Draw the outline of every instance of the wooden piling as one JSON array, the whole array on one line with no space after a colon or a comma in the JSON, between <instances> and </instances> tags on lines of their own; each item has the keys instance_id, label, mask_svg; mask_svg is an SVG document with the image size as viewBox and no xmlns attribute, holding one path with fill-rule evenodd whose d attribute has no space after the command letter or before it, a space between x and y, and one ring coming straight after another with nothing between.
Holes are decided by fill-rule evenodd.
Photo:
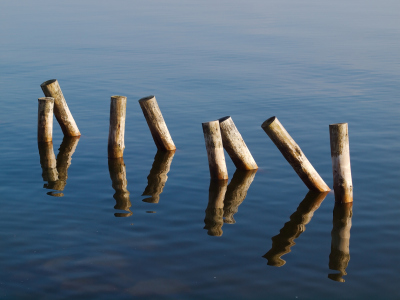
<instances>
[{"instance_id":1,"label":"wooden piling","mask_svg":"<svg viewBox=\"0 0 400 300\"><path fill-rule=\"evenodd\" d=\"M323 180L308 160L300 148L275 116L266 120L261 126L271 139L301 179L310 190L322 192L326 191L330 191L330 189Z\"/></svg>"},{"instance_id":2,"label":"wooden piling","mask_svg":"<svg viewBox=\"0 0 400 300\"><path fill-rule=\"evenodd\" d=\"M123 96L112 96L110 106L110 123L109 127L108 148L108 158L119 158L123 157L123 152L125 147L124 140L125 127L126 111L127 97Z\"/></svg>"},{"instance_id":3,"label":"wooden piling","mask_svg":"<svg viewBox=\"0 0 400 300\"><path fill-rule=\"evenodd\" d=\"M81 134L71 113L69 109L60 87L58 82L55 78L44 82L40 85L45 96L54 98L54 114L57 120L61 127L63 134L67 136L80 136Z\"/></svg>"},{"instance_id":4,"label":"wooden piling","mask_svg":"<svg viewBox=\"0 0 400 300\"><path fill-rule=\"evenodd\" d=\"M333 228L331 234L332 239L331 244L331 252L329 256L329 269L339 271L339 273L333 274L328 274L328 278L340 282L346 282L343 278L344 275L347 275L346 270L350 260L350 253L349 249L350 239L350 231L352 224L351 220L352 218L352 207L353 203L351 202L349 203L336 203L333 212Z\"/></svg>"},{"instance_id":5,"label":"wooden piling","mask_svg":"<svg viewBox=\"0 0 400 300\"><path fill-rule=\"evenodd\" d=\"M231 158L236 167L237 168L243 170L251 170L258 169L258 167L248 148L245 143L240 133L237 129L231 117L228 116L223 118L219 119L220 129L224 148L227 152Z\"/></svg>"},{"instance_id":6,"label":"wooden piling","mask_svg":"<svg viewBox=\"0 0 400 300\"><path fill-rule=\"evenodd\" d=\"M349 147L348 127L348 123L339 123L337 124L330 124L329 127L330 137L331 153L333 176L333 186L335 194L335 201L342 203L348 203L353 201L353 188L351 171Z\"/></svg>"},{"instance_id":7,"label":"wooden piling","mask_svg":"<svg viewBox=\"0 0 400 300\"><path fill-rule=\"evenodd\" d=\"M53 114L54 102L54 98L48 97L38 98L38 127L37 136L38 142L52 142L53 124Z\"/></svg>"},{"instance_id":8,"label":"wooden piling","mask_svg":"<svg viewBox=\"0 0 400 300\"><path fill-rule=\"evenodd\" d=\"M220 129L219 120L203 123L202 124L203 130L209 165L211 179L220 180L228 180L228 175L224 153L221 134Z\"/></svg>"},{"instance_id":9,"label":"wooden piling","mask_svg":"<svg viewBox=\"0 0 400 300\"><path fill-rule=\"evenodd\" d=\"M165 122L162 114L157 102L155 96L151 95L152 96L145 97L139 100L139 103L144 115L157 148L162 151L168 151L176 149L175 145L170 135L169 131Z\"/></svg>"}]
</instances>

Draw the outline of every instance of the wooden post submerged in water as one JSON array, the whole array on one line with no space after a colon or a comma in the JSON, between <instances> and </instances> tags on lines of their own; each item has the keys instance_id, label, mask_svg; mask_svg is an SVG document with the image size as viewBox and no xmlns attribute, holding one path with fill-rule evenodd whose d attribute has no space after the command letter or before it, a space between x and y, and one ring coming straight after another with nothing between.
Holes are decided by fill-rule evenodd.
<instances>
[{"instance_id":1,"label":"wooden post submerged in water","mask_svg":"<svg viewBox=\"0 0 400 300\"><path fill-rule=\"evenodd\" d=\"M45 96L54 98L54 114L57 120L61 127L63 134L67 136L80 136L81 134L69 109L60 87L58 82L56 79L52 79L45 82L41 84L42 91L43 91Z\"/></svg>"},{"instance_id":2,"label":"wooden post submerged in water","mask_svg":"<svg viewBox=\"0 0 400 300\"><path fill-rule=\"evenodd\" d=\"M300 148L285 129L276 117L271 117L264 122L261 126L271 139L301 179L310 190L322 192L326 191L330 191L330 189L317 172L308 160Z\"/></svg>"},{"instance_id":3,"label":"wooden post submerged in water","mask_svg":"<svg viewBox=\"0 0 400 300\"><path fill-rule=\"evenodd\" d=\"M236 167L241 170L252 170L259 169L255 161L245 143L240 133L237 129L231 117L228 116L220 119L219 120L220 129L224 148L227 152L231 158Z\"/></svg>"},{"instance_id":4,"label":"wooden post submerged in water","mask_svg":"<svg viewBox=\"0 0 400 300\"><path fill-rule=\"evenodd\" d=\"M347 123L329 124L330 139L331 153L333 176L333 186L335 194L335 202L346 203L353 202L353 188L351 171L350 160L349 148L348 125Z\"/></svg>"},{"instance_id":5,"label":"wooden post submerged in water","mask_svg":"<svg viewBox=\"0 0 400 300\"><path fill-rule=\"evenodd\" d=\"M112 96L110 106L110 123L109 127L108 150L108 158L119 158L123 157L123 152L125 147L124 140L126 114L127 97L123 96Z\"/></svg>"},{"instance_id":6,"label":"wooden post submerged in water","mask_svg":"<svg viewBox=\"0 0 400 300\"><path fill-rule=\"evenodd\" d=\"M176 150L175 144L172 139L157 102L155 96L151 96L145 97L139 100L139 103L152 135L154 141L156 145L159 150L164 151Z\"/></svg>"},{"instance_id":7,"label":"wooden post submerged in water","mask_svg":"<svg viewBox=\"0 0 400 300\"><path fill-rule=\"evenodd\" d=\"M54 99L50 97L44 97L38 99L38 127L37 138L39 143L46 142L52 142L53 124L53 117Z\"/></svg>"},{"instance_id":8,"label":"wooden post submerged in water","mask_svg":"<svg viewBox=\"0 0 400 300\"><path fill-rule=\"evenodd\" d=\"M203 130L209 165L211 179L218 180L228 180L228 175L224 153L221 134L220 129L219 120L203 123L202 124Z\"/></svg>"}]
</instances>

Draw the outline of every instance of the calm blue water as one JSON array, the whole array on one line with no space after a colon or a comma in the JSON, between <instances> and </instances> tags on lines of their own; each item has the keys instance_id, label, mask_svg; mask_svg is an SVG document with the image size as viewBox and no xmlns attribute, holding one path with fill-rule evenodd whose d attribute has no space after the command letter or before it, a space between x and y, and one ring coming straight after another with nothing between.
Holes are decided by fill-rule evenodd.
<instances>
[{"instance_id":1,"label":"calm blue water","mask_svg":"<svg viewBox=\"0 0 400 300\"><path fill-rule=\"evenodd\" d=\"M2 1L0 4L0 299L134 298L208 299L273 298L273 299L400 298L400 1ZM332 187L328 124L347 122L348 124L355 200L351 212L334 208L334 193L327 194L325 198L306 194L308 190L261 128L262 121L276 115L302 149L321 176ZM249 177L235 173L235 182L227 187L230 195L239 190L246 199L226 199L226 211L216 210L209 206L210 179L201 123L231 115L260 168L248 188L242 184ZM53 147L59 173L63 175L59 182L49 182L43 170L35 134L37 129L37 98L43 96L40 83L56 77L82 134L79 141L64 141L59 125L54 120ZM128 190L116 202L107 156L110 95L124 95L128 97L124 160ZM137 100L155 94L177 149L173 159L159 155L155 162L157 151ZM340 230L350 230L349 254L338 253L331 241L337 241ZM161 194L153 178L157 177L157 168L166 170ZM229 177L232 178L236 168L226 154ZM67 157L73 152L70 166Z\"/></svg>"}]
</instances>

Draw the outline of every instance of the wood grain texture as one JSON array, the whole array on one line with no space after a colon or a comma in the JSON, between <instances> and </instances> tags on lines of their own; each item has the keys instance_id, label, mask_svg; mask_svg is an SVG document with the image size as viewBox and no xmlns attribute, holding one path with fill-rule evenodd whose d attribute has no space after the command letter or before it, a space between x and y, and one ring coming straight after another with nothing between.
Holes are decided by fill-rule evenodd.
<instances>
[{"instance_id":1,"label":"wood grain texture","mask_svg":"<svg viewBox=\"0 0 400 300\"><path fill-rule=\"evenodd\" d=\"M349 146L348 127L348 123L329 124L331 153L333 176L333 186L335 194L335 202L348 203L353 201L353 188L351 171Z\"/></svg>"},{"instance_id":2,"label":"wood grain texture","mask_svg":"<svg viewBox=\"0 0 400 300\"><path fill-rule=\"evenodd\" d=\"M142 110L147 123L157 148L162 151L170 151L176 149L175 145L172 139L162 114L155 97L153 96L149 96L141 99L139 101L140 106Z\"/></svg>"},{"instance_id":3,"label":"wood grain texture","mask_svg":"<svg viewBox=\"0 0 400 300\"><path fill-rule=\"evenodd\" d=\"M310 190L322 192L326 191L330 191L330 189L317 172L308 160L300 148L285 129L276 117L271 117L264 122L261 126L277 147L304 183Z\"/></svg>"},{"instance_id":4,"label":"wood grain texture","mask_svg":"<svg viewBox=\"0 0 400 300\"><path fill-rule=\"evenodd\" d=\"M110 106L110 123L109 127L108 148L108 158L119 158L123 157L123 153L125 148L124 139L125 129L126 111L127 97L123 96L112 96Z\"/></svg>"},{"instance_id":5,"label":"wood grain texture","mask_svg":"<svg viewBox=\"0 0 400 300\"><path fill-rule=\"evenodd\" d=\"M37 136L38 142L52 142L53 126L53 117L54 99L50 97L44 97L38 99L38 123Z\"/></svg>"},{"instance_id":6,"label":"wood grain texture","mask_svg":"<svg viewBox=\"0 0 400 300\"><path fill-rule=\"evenodd\" d=\"M228 180L228 175L224 153L221 134L220 129L219 120L203 123L202 124L203 130L209 165L211 179L220 180Z\"/></svg>"},{"instance_id":7,"label":"wood grain texture","mask_svg":"<svg viewBox=\"0 0 400 300\"><path fill-rule=\"evenodd\" d=\"M81 134L71 113L69 109L58 82L55 78L44 82L40 85L45 96L54 98L54 114L61 128L64 135L69 136L80 136Z\"/></svg>"},{"instance_id":8,"label":"wood grain texture","mask_svg":"<svg viewBox=\"0 0 400 300\"><path fill-rule=\"evenodd\" d=\"M243 139L240 133L236 127L231 117L228 116L223 118L219 119L221 134L224 148L228 154L231 158L236 167L241 170L250 170L259 169L255 161Z\"/></svg>"}]
</instances>

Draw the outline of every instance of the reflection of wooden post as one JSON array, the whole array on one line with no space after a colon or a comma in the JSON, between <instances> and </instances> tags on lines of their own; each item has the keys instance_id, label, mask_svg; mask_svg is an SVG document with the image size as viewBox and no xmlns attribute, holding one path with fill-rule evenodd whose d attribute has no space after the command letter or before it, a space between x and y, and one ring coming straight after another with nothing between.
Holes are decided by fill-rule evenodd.
<instances>
[{"instance_id":1,"label":"reflection of wooden post","mask_svg":"<svg viewBox=\"0 0 400 300\"><path fill-rule=\"evenodd\" d=\"M159 196L162 192L166 182L168 178L167 174L168 174L174 155L175 151L167 151L165 152L158 150L155 156L153 164L149 174L147 178L148 180L148 184L143 193L142 196L148 195L152 197L143 199L144 202L153 203L159 203Z\"/></svg>"},{"instance_id":2,"label":"reflection of wooden post","mask_svg":"<svg viewBox=\"0 0 400 300\"><path fill-rule=\"evenodd\" d=\"M223 147L221 134L220 130L219 121L210 121L212 122L202 123L204 136L208 159L211 179L222 180L228 180L228 174L225 159Z\"/></svg>"},{"instance_id":3,"label":"reflection of wooden post","mask_svg":"<svg viewBox=\"0 0 400 300\"><path fill-rule=\"evenodd\" d=\"M217 180L211 180L209 190L209 200L208 205L206 209L206 215L204 221L205 224L204 229L208 229L208 235L215 236L222 236L223 215L224 199L227 188L227 181L223 180L215 181Z\"/></svg>"},{"instance_id":4,"label":"reflection of wooden post","mask_svg":"<svg viewBox=\"0 0 400 300\"><path fill-rule=\"evenodd\" d=\"M50 97L44 97L38 99L38 129L37 136L38 142L52 142L53 124L53 117L54 99Z\"/></svg>"},{"instance_id":5,"label":"reflection of wooden post","mask_svg":"<svg viewBox=\"0 0 400 300\"><path fill-rule=\"evenodd\" d=\"M296 143L282 125L276 117L271 117L264 122L261 126L277 147L285 158L290 164L301 179L310 190L323 192L324 191L330 191L330 189L319 175Z\"/></svg>"},{"instance_id":6,"label":"reflection of wooden post","mask_svg":"<svg viewBox=\"0 0 400 300\"><path fill-rule=\"evenodd\" d=\"M241 135L237 129L231 117L228 116L223 118L219 119L221 135L222 136L223 146L231 158L237 168L243 170L250 170L259 169L255 161L245 143Z\"/></svg>"},{"instance_id":7,"label":"reflection of wooden post","mask_svg":"<svg viewBox=\"0 0 400 300\"><path fill-rule=\"evenodd\" d=\"M280 233L272 238L272 247L263 257L268 260L268 265L279 267L283 266L287 262L281 258L281 256L290 252L290 248L295 244L294 240L300 236L305 230L305 226L310 222L313 215L329 192L318 193L320 192L309 191L302 202L299 205L296 211L290 217L290 221L288 221L280 231Z\"/></svg>"},{"instance_id":8,"label":"reflection of wooden post","mask_svg":"<svg viewBox=\"0 0 400 300\"><path fill-rule=\"evenodd\" d=\"M55 190L59 191L63 191L65 187L68 176L68 169L71 164L72 156L74 153L78 144L80 137L72 137L64 136L63 140L60 146L58 155L57 156L57 162L58 180L54 182L48 184L46 188Z\"/></svg>"},{"instance_id":9,"label":"reflection of wooden post","mask_svg":"<svg viewBox=\"0 0 400 300\"><path fill-rule=\"evenodd\" d=\"M175 150L176 148L172 139L161 112L155 97L153 96L149 96L143 98L139 100L139 103L152 135L154 141L158 149L164 151L171 150Z\"/></svg>"},{"instance_id":10,"label":"reflection of wooden post","mask_svg":"<svg viewBox=\"0 0 400 300\"><path fill-rule=\"evenodd\" d=\"M49 184L58 180L58 173L56 167L56 160L53 148L53 146L52 142L48 142L46 143L38 143L39 154L40 158L40 162L42 169L42 173L43 181L47 181ZM46 183L45 186L46 188Z\"/></svg>"},{"instance_id":11,"label":"reflection of wooden post","mask_svg":"<svg viewBox=\"0 0 400 300\"><path fill-rule=\"evenodd\" d=\"M337 124L333 124L329 125L330 136L331 154L333 174L333 186L335 194L335 201L345 203L353 201L353 189L351 172L349 148L348 125L347 123L341 123Z\"/></svg>"},{"instance_id":12,"label":"reflection of wooden post","mask_svg":"<svg viewBox=\"0 0 400 300\"><path fill-rule=\"evenodd\" d=\"M42 91L46 97L50 97L54 98L54 114L57 120L60 125L64 135L69 136L79 136L81 135L73 117L69 109L60 87L58 82L56 79L52 79L45 82L41 84Z\"/></svg>"},{"instance_id":13,"label":"reflection of wooden post","mask_svg":"<svg viewBox=\"0 0 400 300\"><path fill-rule=\"evenodd\" d=\"M115 209L124 210L129 213L115 213L114 215L117 217L127 217L132 215L132 212L130 210L131 204L129 196L130 194L127 189L126 168L123 158L117 158L113 159L108 159L109 171L112 182L112 186L116 192L113 196L116 201Z\"/></svg>"},{"instance_id":14,"label":"reflection of wooden post","mask_svg":"<svg viewBox=\"0 0 400 300\"><path fill-rule=\"evenodd\" d=\"M334 208L333 215L333 228L331 234L332 238L331 247L331 252L329 258L329 269L341 272L337 274L328 274L328 278L329 278L335 281L343 282L345 281L342 277L343 275L347 275L346 271L350 258L349 250L351 222L352 214L352 203L336 203Z\"/></svg>"},{"instance_id":15,"label":"reflection of wooden post","mask_svg":"<svg viewBox=\"0 0 400 300\"><path fill-rule=\"evenodd\" d=\"M257 171L255 170L242 171L237 169L234 174L228 186L224 202L224 223L233 224L235 223L233 216L238 210L239 205L243 202L246 197L249 188L254 179L255 175Z\"/></svg>"},{"instance_id":16,"label":"reflection of wooden post","mask_svg":"<svg viewBox=\"0 0 400 300\"><path fill-rule=\"evenodd\" d=\"M110 123L109 127L108 150L108 158L119 158L123 157L123 152L125 147L124 140L125 127L126 111L126 107L127 97L123 96L111 96L110 113Z\"/></svg>"}]
</instances>

